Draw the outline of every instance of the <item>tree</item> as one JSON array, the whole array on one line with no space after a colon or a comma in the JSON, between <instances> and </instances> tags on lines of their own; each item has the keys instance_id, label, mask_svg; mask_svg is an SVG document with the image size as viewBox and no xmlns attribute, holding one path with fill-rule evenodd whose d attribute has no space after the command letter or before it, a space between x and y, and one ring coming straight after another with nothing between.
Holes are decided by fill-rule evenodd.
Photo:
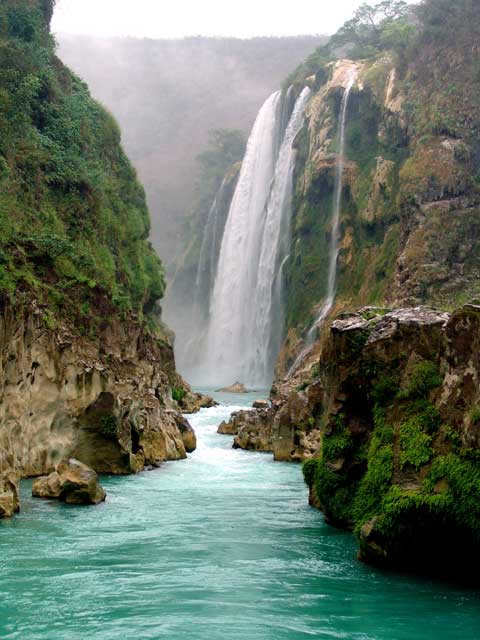
<instances>
[{"instance_id":1,"label":"tree","mask_svg":"<svg viewBox=\"0 0 480 640\"><path fill-rule=\"evenodd\" d=\"M348 44L352 44L357 47L372 47L376 49L382 48L382 36L385 30L398 21L402 21L404 24L409 11L409 5L403 0L385 0L375 5L363 4L358 8L351 20L347 21L332 39L331 46L338 47Z\"/></svg>"}]
</instances>

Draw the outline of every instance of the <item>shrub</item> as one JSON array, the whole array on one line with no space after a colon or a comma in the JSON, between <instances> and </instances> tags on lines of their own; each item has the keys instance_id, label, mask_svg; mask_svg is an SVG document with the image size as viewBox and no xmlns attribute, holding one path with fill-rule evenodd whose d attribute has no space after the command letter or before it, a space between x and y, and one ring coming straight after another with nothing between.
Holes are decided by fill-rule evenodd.
<instances>
[{"instance_id":1,"label":"shrub","mask_svg":"<svg viewBox=\"0 0 480 640\"><path fill-rule=\"evenodd\" d=\"M186 394L186 390L182 387L173 387L172 390L172 396L173 400L179 403L183 400Z\"/></svg>"},{"instance_id":2,"label":"shrub","mask_svg":"<svg viewBox=\"0 0 480 640\"><path fill-rule=\"evenodd\" d=\"M399 441L401 449L400 456L400 465L403 468L409 464L418 470L422 466L428 463L433 453L431 445L432 437L423 431L421 422L417 415L406 420L401 424L399 432Z\"/></svg>"},{"instance_id":3,"label":"shrub","mask_svg":"<svg viewBox=\"0 0 480 640\"><path fill-rule=\"evenodd\" d=\"M412 372L407 388L401 390L398 395L399 399L420 398L426 398L430 390L431 390L441 385L443 381L437 365L430 361L424 361L415 367Z\"/></svg>"}]
</instances>

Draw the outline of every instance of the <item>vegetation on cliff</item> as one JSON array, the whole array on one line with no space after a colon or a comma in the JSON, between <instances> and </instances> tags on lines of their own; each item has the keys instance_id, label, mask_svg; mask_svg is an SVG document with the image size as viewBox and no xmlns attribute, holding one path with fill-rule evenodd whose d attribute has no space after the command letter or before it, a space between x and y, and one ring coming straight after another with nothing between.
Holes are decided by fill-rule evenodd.
<instances>
[{"instance_id":1,"label":"vegetation on cliff","mask_svg":"<svg viewBox=\"0 0 480 640\"><path fill-rule=\"evenodd\" d=\"M474 346L478 340L479 307L467 306L450 316L429 310L412 309L371 318L357 314L334 322L331 337L321 357L320 378L324 394L317 419L323 424L319 456L304 463L305 479L311 490L312 502L323 509L332 523L355 531L360 543L360 557L373 563L407 568L427 568L438 573L457 573L475 580L474 570L466 573L466 565L478 554L480 522L480 466L478 452L478 386L471 381L478 375L476 354L466 346L469 339Z\"/></svg>"},{"instance_id":2,"label":"vegetation on cliff","mask_svg":"<svg viewBox=\"0 0 480 640\"><path fill-rule=\"evenodd\" d=\"M45 319L51 324L59 310L68 311L79 319L121 311L131 311L141 317L151 313L165 290L162 265L148 241L150 222L143 189L137 181L135 172L120 146L120 132L112 116L90 98L88 88L55 57L55 43L48 31L48 21L51 16L52 1L9 0L0 6L0 295L3 301L17 302L34 297L45 306Z\"/></svg>"},{"instance_id":3,"label":"vegetation on cliff","mask_svg":"<svg viewBox=\"0 0 480 640\"><path fill-rule=\"evenodd\" d=\"M480 265L477 241L480 233L480 110L478 73L480 6L470 0L426 0L417 6L389 0L376 6L364 5L327 45L319 49L289 80L300 86L308 78L317 90L307 110L307 123L297 140L298 154L292 230L292 255L287 267L287 328L299 334L310 327L326 289L338 118L342 93L342 69L355 64L359 78L351 93L347 115L346 151L336 311L368 305L433 304L449 309L479 296Z\"/></svg>"}]
</instances>

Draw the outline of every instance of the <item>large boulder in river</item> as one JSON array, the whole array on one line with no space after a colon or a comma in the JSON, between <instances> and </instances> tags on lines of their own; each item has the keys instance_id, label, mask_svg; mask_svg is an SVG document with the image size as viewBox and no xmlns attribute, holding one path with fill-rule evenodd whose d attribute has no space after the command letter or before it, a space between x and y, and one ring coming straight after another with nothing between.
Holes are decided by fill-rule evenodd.
<instances>
[{"instance_id":1,"label":"large boulder in river","mask_svg":"<svg viewBox=\"0 0 480 640\"><path fill-rule=\"evenodd\" d=\"M82 505L85 504L98 504L106 499L106 494L102 487L100 486L98 476L95 471L79 461L74 459L70 459L67 461L63 461L58 465L56 470L48 476L41 477L36 480L32 488L32 495L36 497L51 499L58 499L68 504Z\"/></svg>"},{"instance_id":2,"label":"large boulder in river","mask_svg":"<svg viewBox=\"0 0 480 640\"><path fill-rule=\"evenodd\" d=\"M0 519L3 518L12 517L15 513L19 511L19 476L14 470L10 470L0 474Z\"/></svg>"},{"instance_id":3,"label":"large boulder in river","mask_svg":"<svg viewBox=\"0 0 480 640\"><path fill-rule=\"evenodd\" d=\"M219 426L216 433L223 435L232 435L234 436L238 434L239 424L236 418L241 412L236 411L232 413L228 421L223 421Z\"/></svg>"},{"instance_id":4,"label":"large boulder in river","mask_svg":"<svg viewBox=\"0 0 480 640\"><path fill-rule=\"evenodd\" d=\"M210 396L195 392L191 390L188 390L182 397L177 400L178 405L183 413L192 414L199 412L202 408L210 408L218 405L218 403Z\"/></svg>"},{"instance_id":5,"label":"large boulder in river","mask_svg":"<svg viewBox=\"0 0 480 640\"><path fill-rule=\"evenodd\" d=\"M227 387L217 390L218 392L227 393L236 393L241 394L248 393L248 391L244 384L239 382L235 382L235 383Z\"/></svg>"}]
</instances>

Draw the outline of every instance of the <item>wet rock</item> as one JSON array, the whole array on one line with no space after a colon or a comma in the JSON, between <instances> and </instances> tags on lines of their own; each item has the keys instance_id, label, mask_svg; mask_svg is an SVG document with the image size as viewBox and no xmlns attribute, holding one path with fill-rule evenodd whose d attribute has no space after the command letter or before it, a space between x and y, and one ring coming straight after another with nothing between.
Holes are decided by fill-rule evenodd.
<instances>
[{"instance_id":1,"label":"wet rock","mask_svg":"<svg viewBox=\"0 0 480 640\"><path fill-rule=\"evenodd\" d=\"M178 403L179 406L183 413L192 414L199 412L203 408L209 408L219 405L211 396L207 396L190 390L185 395Z\"/></svg>"},{"instance_id":2,"label":"wet rock","mask_svg":"<svg viewBox=\"0 0 480 640\"><path fill-rule=\"evenodd\" d=\"M250 410L252 411L242 411L237 414L234 419L235 426L237 430L237 434L234 439L233 448L238 448L252 451L269 452L273 451L272 429L273 427L273 414L267 411Z\"/></svg>"},{"instance_id":3,"label":"wet rock","mask_svg":"<svg viewBox=\"0 0 480 640\"><path fill-rule=\"evenodd\" d=\"M132 319L128 323L114 317L107 319L100 332L92 337L81 336L67 320L59 317L54 329L47 328L37 305L33 301L30 305L0 308L0 369L1 375L0 428L0 473L12 467L19 468L24 476L37 477L48 474L62 460L72 458L80 460L99 473L124 474L139 472L144 466L187 457L184 442L174 418L180 409L171 401L171 389L178 384L171 344L166 340L158 340L144 331L141 324Z\"/></svg>"},{"instance_id":4,"label":"wet rock","mask_svg":"<svg viewBox=\"0 0 480 640\"><path fill-rule=\"evenodd\" d=\"M20 510L19 497L19 474L12 470L8 470L1 474L0 475L0 519L11 517Z\"/></svg>"},{"instance_id":5,"label":"wet rock","mask_svg":"<svg viewBox=\"0 0 480 640\"><path fill-rule=\"evenodd\" d=\"M217 433L223 435L237 435L239 426L236 420L232 417L229 421L225 421L220 424L218 428Z\"/></svg>"},{"instance_id":6,"label":"wet rock","mask_svg":"<svg viewBox=\"0 0 480 640\"><path fill-rule=\"evenodd\" d=\"M57 469L48 476L42 477L36 480L32 488L32 495L36 497L48 499L57 499L68 504L79 505L98 504L105 500L106 494L102 487L100 486L98 476L91 468L79 461L74 459L70 459L67 461L63 461L58 465Z\"/></svg>"},{"instance_id":7,"label":"wet rock","mask_svg":"<svg viewBox=\"0 0 480 640\"><path fill-rule=\"evenodd\" d=\"M232 393L243 394L248 393L248 391L244 384L239 382L235 382L235 383L227 387L218 390L218 392L227 393Z\"/></svg>"},{"instance_id":8,"label":"wet rock","mask_svg":"<svg viewBox=\"0 0 480 640\"><path fill-rule=\"evenodd\" d=\"M197 442L196 435L193 429L187 419L182 416L176 415L176 422L182 437L184 443L185 449L187 453L191 453L195 450L197 446Z\"/></svg>"},{"instance_id":9,"label":"wet rock","mask_svg":"<svg viewBox=\"0 0 480 640\"><path fill-rule=\"evenodd\" d=\"M256 409L261 409L268 410L270 406L270 404L267 400L263 400L259 399L260 400L255 400L252 406Z\"/></svg>"}]
</instances>

